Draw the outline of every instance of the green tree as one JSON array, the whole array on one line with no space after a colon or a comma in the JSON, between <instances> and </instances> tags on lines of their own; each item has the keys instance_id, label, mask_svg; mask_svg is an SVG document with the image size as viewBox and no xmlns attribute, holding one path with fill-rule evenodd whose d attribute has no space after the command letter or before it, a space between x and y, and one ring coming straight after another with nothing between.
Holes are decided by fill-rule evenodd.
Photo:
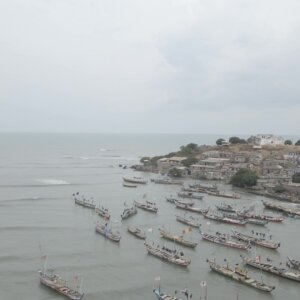
<instances>
[{"instance_id":1,"label":"green tree","mask_svg":"<svg viewBox=\"0 0 300 300\"><path fill-rule=\"evenodd\" d=\"M295 173L292 177L292 182L295 183L300 183L300 173Z\"/></svg>"},{"instance_id":2,"label":"green tree","mask_svg":"<svg viewBox=\"0 0 300 300\"><path fill-rule=\"evenodd\" d=\"M238 137L230 137L229 142L231 144L245 144L247 143L245 139L241 139Z\"/></svg>"},{"instance_id":3,"label":"green tree","mask_svg":"<svg viewBox=\"0 0 300 300\"><path fill-rule=\"evenodd\" d=\"M182 161L182 164L187 167L189 167L189 166L198 162L198 159L194 157L190 157Z\"/></svg>"},{"instance_id":4,"label":"green tree","mask_svg":"<svg viewBox=\"0 0 300 300\"><path fill-rule=\"evenodd\" d=\"M287 145L292 145L292 141L290 140L285 140L284 144Z\"/></svg>"},{"instance_id":5,"label":"green tree","mask_svg":"<svg viewBox=\"0 0 300 300\"><path fill-rule=\"evenodd\" d=\"M295 144L296 146L300 146L300 140L298 140Z\"/></svg>"},{"instance_id":6,"label":"green tree","mask_svg":"<svg viewBox=\"0 0 300 300\"><path fill-rule=\"evenodd\" d=\"M222 146L222 144L225 140L221 138L220 138L216 140L216 144L220 146L221 144Z\"/></svg>"},{"instance_id":7,"label":"green tree","mask_svg":"<svg viewBox=\"0 0 300 300\"><path fill-rule=\"evenodd\" d=\"M198 147L198 145L194 143L190 143L185 146L193 151L196 151Z\"/></svg>"},{"instance_id":8,"label":"green tree","mask_svg":"<svg viewBox=\"0 0 300 300\"><path fill-rule=\"evenodd\" d=\"M281 193L285 192L285 188L283 186L277 185L279 186L275 186L274 189L273 189L275 193Z\"/></svg>"},{"instance_id":9,"label":"green tree","mask_svg":"<svg viewBox=\"0 0 300 300\"><path fill-rule=\"evenodd\" d=\"M251 187L256 185L258 177L256 173L249 169L242 168L234 175L232 177L230 181L231 184L238 187Z\"/></svg>"},{"instance_id":10,"label":"green tree","mask_svg":"<svg viewBox=\"0 0 300 300\"><path fill-rule=\"evenodd\" d=\"M168 173L169 176L174 177L182 177L182 172L178 169L175 167L174 167L170 169Z\"/></svg>"},{"instance_id":11,"label":"green tree","mask_svg":"<svg viewBox=\"0 0 300 300\"><path fill-rule=\"evenodd\" d=\"M190 143L185 146L181 146L180 148L180 152L179 150L178 154L184 156L188 156L192 155L192 154L197 152L198 146L198 145L194 143Z\"/></svg>"}]
</instances>

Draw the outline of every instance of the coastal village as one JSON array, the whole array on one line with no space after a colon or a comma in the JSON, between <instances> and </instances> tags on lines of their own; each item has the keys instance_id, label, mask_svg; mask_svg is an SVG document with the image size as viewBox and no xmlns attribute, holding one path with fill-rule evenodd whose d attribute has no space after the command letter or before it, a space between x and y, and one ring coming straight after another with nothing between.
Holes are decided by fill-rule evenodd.
<instances>
[{"instance_id":1,"label":"coastal village","mask_svg":"<svg viewBox=\"0 0 300 300\"><path fill-rule=\"evenodd\" d=\"M294 143L274 135L257 135L245 140L233 136L227 141L220 138L216 141L216 146L200 145L192 143L180 147L179 151L155 157L144 157L140 159L141 164L132 166L133 170L128 170L126 165L118 163L120 180L125 197L122 193L122 204L103 200L99 202L94 201L94 197L87 197L80 192L73 193L73 200L77 207L93 210L96 222L89 223L90 229L102 236L103 243L108 240L123 247L134 247L141 255L138 265L145 263L149 256L156 258L157 263L149 264L149 270L154 270L159 275L154 278L159 287L151 289L157 300L182 300L175 289L174 293L166 294L161 288L160 272L165 279L174 269L167 271L161 268L161 264L172 264L180 274L180 269L188 268L192 273L201 268L201 274L187 277L184 281L185 288L179 291L188 299L192 299L191 287L195 288L195 282L201 279L202 293L207 300L207 286L216 287L217 280L204 270L215 272L236 282L263 292L272 293L275 289L282 293L284 282L273 282L269 276L263 279L261 271L300 284L300 262L297 256L299 252L294 245L294 236L287 233L296 229L290 221L300 219L300 210L298 205L282 205L275 201L264 199L268 197L296 203L300 203L300 141ZM47 256L42 256L45 261L43 269L39 271L40 283L72 300L80 300L84 295L81 281L74 287L47 268ZM225 184L233 184L234 188L223 192L219 187ZM260 271L260 277L247 270L249 266ZM96 251L101 251L111 246L102 244ZM141 172L152 172L156 175L142 176ZM118 255L123 248L118 248L114 255ZM176 286L182 285L182 281L177 281ZM276 214L265 212L265 210L277 212ZM170 291L171 282L165 291ZM241 191L260 195L250 195ZM153 196L154 189L158 198ZM209 299L220 299L213 296ZM253 200L249 206L249 198ZM85 218L90 219L90 213ZM286 247L292 244L294 248ZM114 251L113 245L109 251ZM217 185L217 181L224 182ZM148 197L147 192L153 194Z\"/></svg>"},{"instance_id":2,"label":"coastal village","mask_svg":"<svg viewBox=\"0 0 300 300\"><path fill-rule=\"evenodd\" d=\"M230 183L231 178L240 170L245 169L253 171L258 176L254 186L240 186L249 192L264 196L297 203L300 202L300 147L297 142L293 146L291 141L287 140L279 136L268 134L259 134L251 137L246 141L233 136L229 141L221 139L217 140L217 145L213 146L207 145L203 145L199 146L192 143L181 147L178 152L170 153L166 155L154 157L143 157L140 165L135 165L133 168L139 171L147 171L177 177L223 181Z\"/></svg>"}]
</instances>

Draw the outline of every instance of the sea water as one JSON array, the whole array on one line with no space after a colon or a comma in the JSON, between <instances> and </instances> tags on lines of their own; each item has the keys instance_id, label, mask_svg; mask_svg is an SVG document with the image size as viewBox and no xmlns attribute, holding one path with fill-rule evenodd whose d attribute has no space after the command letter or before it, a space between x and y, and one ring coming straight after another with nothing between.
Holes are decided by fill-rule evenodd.
<instances>
[{"instance_id":1,"label":"sea water","mask_svg":"<svg viewBox=\"0 0 300 300\"><path fill-rule=\"evenodd\" d=\"M181 299L186 298L180 291L187 287L193 294L193 299L204 299L205 291L199 282L206 281L208 298L213 300L252 299L299 299L300 283L279 278L250 268L248 273L255 278L276 287L271 296L211 272L205 259L214 259L224 266L228 262L232 267L241 262L240 254L247 255L244 251L223 247L200 240L198 229L194 229L185 238L198 242L197 249L183 248L159 237L158 228L163 228L179 235L187 226L176 221L176 214L184 215L164 199L166 196L175 195L181 187L149 183L135 189L122 187L122 176L144 176L148 180L156 174L134 172L129 168L125 169L119 166L130 166L139 162L141 157L164 154L178 150L180 146L193 142L199 144L213 144L219 136L211 135L87 134L0 134L0 299L7 300L23 299L30 300L64 299L64 297L39 284L38 270L44 266L43 256L47 255L47 266L63 277L73 287L78 284L77 277L81 278L85 300L103 299L116 300L147 300L156 299L151 289L159 283L153 279L160 277L160 283L163 291L174 295L176 290ZM284 267L287 255L298 259L300 254L299 230L300 220L286 218L282 224L269 223L265 228L252 225L237 229L243 232L260 231L282 243L277 252L254 246L247 254L251 257L259 256L263 259L269 258ZM148 254L142 241L127 233L127 225L137 225L147 232L147 241L182 250L192 262L188 268L183 268L170 264ZM78 192L88 197L93 197L96 202L108 208L112 216L110 226L121 233L122 237L119 245L95 233L95 224L101 220L93 211L74 204L72 194ZM195 206L215 208L215 204L223 202L241 207L255 204L257 211L262 211L261 197L251 195L238 191L243 196L240 200L215 198L206 195L202 201L196 200ZM120 218L125 202L128 206L135 200L142 201L146 199L155 201L159 209L158 215L139 210L135 216L124 221ZM202 225L202 231L213 233L217 231L228 233L235 227L206 220L201 216L193 215L199 218ZM220 183L220 189L230 192L234 192L230 186Z\"/></svg>"}]
</instances>

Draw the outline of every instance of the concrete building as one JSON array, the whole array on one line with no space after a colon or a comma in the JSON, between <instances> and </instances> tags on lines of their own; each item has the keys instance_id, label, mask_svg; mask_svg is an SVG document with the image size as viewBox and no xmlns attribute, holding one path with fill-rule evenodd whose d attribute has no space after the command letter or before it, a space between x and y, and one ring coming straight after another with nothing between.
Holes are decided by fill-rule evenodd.
<instances>
[{"instance_id":1,"label":"concrete building","mask_svg":"<svg viewBox=\"0 0 300 300\"><path fill-rule=\"evenodd\" d=\"M255 145L261 146L265 146L267 145L271 146L284 145L284 139L283 137L270 134L259 134L253 137L252 138L252 139Z\"/></svg>"},{"instance_id":2,"label":"concrete building","mask_svg":"<svg viewBox=\"0 0 300 300\"><path fill-rule=\"evenodd\" d=\"M183 161L188 158L184 157L174 157L176 156L169 158L162 158L157 161L157 165L159 170L162 171L162 170L166 170L173 167L182 167L182 161Z\"/></svg>"}]
</instances>

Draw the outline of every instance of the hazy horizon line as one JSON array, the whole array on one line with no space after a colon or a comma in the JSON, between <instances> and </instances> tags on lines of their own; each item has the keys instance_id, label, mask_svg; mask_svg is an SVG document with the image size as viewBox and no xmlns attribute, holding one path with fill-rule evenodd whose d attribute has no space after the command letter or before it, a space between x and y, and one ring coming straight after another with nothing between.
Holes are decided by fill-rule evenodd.
<instances>
[{"instance_id":1,"label":"hazy horizon line","mask_svg":"<svg viewBox=\"0 0 300 300\"><path fill-rule=\"evenodd\" d=\"M296 138L300 134L282 133L259 132L257 133L203 133L171 132L110 132L82 131L67 131L63 132L59 131L0 131L0 134L103 134L108 135L110 134L115 135L113 134L141 135L145 134L146 135L203 135L236 136L251 136L259 134L271 134L279 136L295 136Z\"/></svg>"}]
</instances>

